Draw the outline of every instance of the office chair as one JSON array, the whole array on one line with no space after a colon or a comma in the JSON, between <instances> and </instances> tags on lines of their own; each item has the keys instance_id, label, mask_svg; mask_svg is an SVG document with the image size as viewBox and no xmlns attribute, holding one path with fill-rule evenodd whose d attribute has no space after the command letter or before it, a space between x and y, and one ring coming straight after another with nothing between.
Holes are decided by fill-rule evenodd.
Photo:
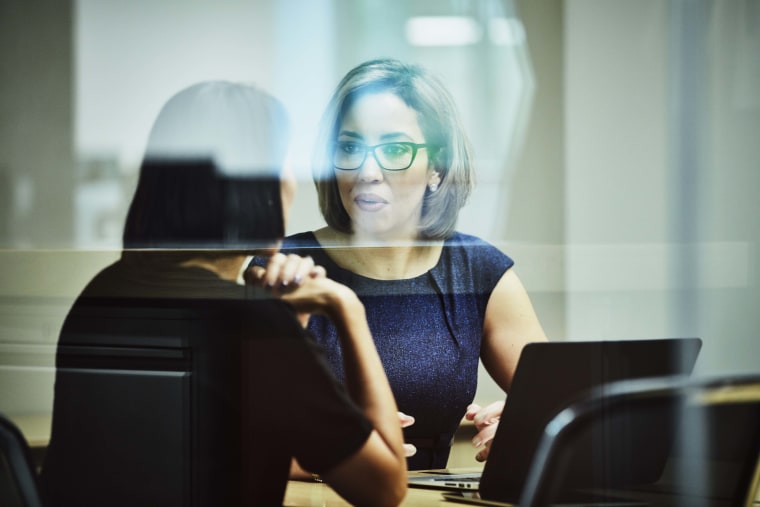
<instances>
[{"instance_id":1,"label":"office chair","mask_svg":"<svg viewBox=\"0 0 760 507\"><path fill-rule=\"evenodd\" d=\"M93 298L79 303L67 316L58 345L52 431L40 478L42 497L49 505L110 506L158 505L169 507L239 504L241 451L240 378L241 310L237 307L246 301L158 300Z\"/></svg>"},{"instance_id":2,"label":"office chair","mask_svg":"<svg viewBox=\"0 0 760 507\"><path fill-rule=\"evenodd\" d=\"M579 465L576 458L589 437L607 432L613 440L624 443L631 438L641 443L641 436L668 451L660 477L652 483L636 485L617 480L626 473L610 477L608 471L625 471L636 467L635 461L640 454L652 455L651 449L626 449L624 445L613 445L597 456L591 465L605 470L597 493L633 505L692 507L752 506L760 479L760 374L703 379L680 377L664 377L611 383L593 390L557 414L546 427L535 456L519 503L520 507L536 507L549 505L561 496L563 480Z\"/></svg>"},{"instance_id":3,"label":"office chair","mask_svg":"<svg viewBox=\"0 0 760 507\"><path fill-rule=\"evenodd\" d=\"M15 424L2 414L0 414L0 505L7 507L40 507L41 505L36 473L32 464L31 453L25 438Z\"/></svg>"}]
</instances>

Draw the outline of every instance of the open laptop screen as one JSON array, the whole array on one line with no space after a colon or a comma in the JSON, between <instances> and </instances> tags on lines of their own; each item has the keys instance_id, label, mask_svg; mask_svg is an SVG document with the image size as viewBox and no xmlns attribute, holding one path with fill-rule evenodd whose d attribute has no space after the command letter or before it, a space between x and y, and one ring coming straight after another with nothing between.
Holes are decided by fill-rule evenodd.
<instances>
[{"instance_id":1,"label":"open laptop screen","mask_svg":"<svg viewBox=\"0 0 760 507\"><path fill-rule=\"evenodd\" d=\"M483 474L448 474L441 471L417 472L410 475L409 486L451 490L481 490L481 478L485 483L483 498L514 502L520 494L543 429L553 415L586 390L612 381L662 376L690 374L701 346L701 340L694 338L628 341L562 342L537 343L526 346L521 356L497 434L492 446ZM648 421L625 420L607 424L585 438L585 447L597 450L579 454L567 481L567 488L589 484L624 482L650 483L658 478L667 453L670 439L660 431L658 440L639 442L642 432L632 428L641 426ZM599 459L601 452L636 452L638 466L627 471L605 466L603 459Z\"/></svg>"},{"instance_id":2,"label":"open laptop screen","mask_svg":"<svg viewBox=\"0 0 760 507\"><path fill-rule=\"evenodd\" d=\"M518 500L531 462L544 428L553 415L584 391L612 381L670 375L689 374L692 370L701 346L701 340L697 338L680 338L675 339L531 343L524 348L514 376L512 387L480 482L481 497L493 500L514 502ZM641 455L636 467L625 471L623 479L642 483L655 481L660 475L669 451L669 441L649 442L626 441L626 434L609 435L603 431L589 435L588 447L592 455L579 458L579 465L567 481L566 488L580 488L598 483L600 473L611 473L604 469L604 463L594 463L593 450L613 442L634 447ZM618 432L626 425L622 424L605 430ZM616 477L607 478L615 483Z\"/></svg>"}]
</instances>

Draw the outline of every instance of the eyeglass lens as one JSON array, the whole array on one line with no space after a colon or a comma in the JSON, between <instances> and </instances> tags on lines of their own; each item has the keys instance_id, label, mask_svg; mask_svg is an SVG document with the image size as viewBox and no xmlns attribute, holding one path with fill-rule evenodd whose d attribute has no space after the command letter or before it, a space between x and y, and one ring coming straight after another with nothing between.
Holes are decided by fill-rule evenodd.
<instances>
[{"instance_id":1,"label":"eyeglass lens","mask_svg":"<svg viewBox=\"0 0 760 507\"><path fill-rule=\"evenodd\" d=\"M351 141L340 141L336 143L333 158L334 167L344 170L354 170L359 168L366 159L367 153L371 151L379 166L387 170L404 170L411 166L416 154L417 148L413 143L396 142L392 143L385 143L373 146L369 146Z\"/></svg>"}]
</instances>

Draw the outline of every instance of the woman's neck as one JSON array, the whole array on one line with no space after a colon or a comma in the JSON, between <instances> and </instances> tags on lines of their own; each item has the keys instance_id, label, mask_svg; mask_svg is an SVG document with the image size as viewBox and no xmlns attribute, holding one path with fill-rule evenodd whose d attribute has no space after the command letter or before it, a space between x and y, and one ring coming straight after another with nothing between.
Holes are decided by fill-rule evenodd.
<instances>
[{"instance_id":1,"label":"woman's neck","mask_svg":"<svg viewBox=\"0 0 760 507\"><path fill-rule=\"evenodd\" d=\"M391 280L414 278L432 269L438 262L442 248L442 241L417 240L393 241L373 239L346 234L327 227L313 232L332 260L341 267L359 275L374 279Z\"/></svg>"}]
</instances>

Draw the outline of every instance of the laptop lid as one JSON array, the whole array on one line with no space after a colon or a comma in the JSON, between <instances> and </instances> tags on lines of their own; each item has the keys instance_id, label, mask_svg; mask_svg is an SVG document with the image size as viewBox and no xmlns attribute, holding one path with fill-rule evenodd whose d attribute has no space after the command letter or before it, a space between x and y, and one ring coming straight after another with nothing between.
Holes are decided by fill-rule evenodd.
<instances>
[{"instance_id":1,"label":"laptop lid","mask_svg":"<svg viewBox=\"0 0 760 507\"><path fill-rule=\"evenodd\" d=\"M544 428L553 415L586 390L612 381L670 375L690 375L702 344L698 337L648 340L543 342L529 344L524 347L516 369L511 388L479 485L481 499L508 502L518 502L532 460ZM659 478L669 450L669 442L651 442L630 477L641 483ZM565 486L580 488L594 485L594 470L579 470Z\"/></svg>"}]
</instances>

